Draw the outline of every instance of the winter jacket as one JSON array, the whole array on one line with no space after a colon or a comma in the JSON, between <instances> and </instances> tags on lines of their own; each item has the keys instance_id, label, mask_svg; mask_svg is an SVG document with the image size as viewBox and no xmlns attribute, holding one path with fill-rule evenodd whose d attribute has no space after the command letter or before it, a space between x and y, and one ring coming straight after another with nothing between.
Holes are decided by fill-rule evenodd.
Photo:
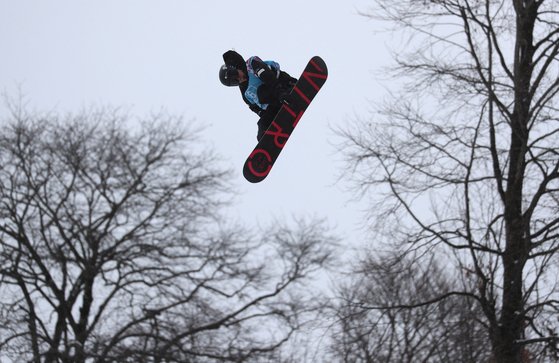
<instances>
[{"instance_id":1,"label":"winter jacket","mask_svg":"<svg viewBox=\"0 0 559 363\"><path fill-rule=\"evenodd\" d=\"M262 61L259 57L255 56L251 57L245 62L241 55L234 51L230 50L222 54L226 65L232 65L237 69L242 70L247 76L249 82L244 82L239 85L243 100L249 105L250 109L259 115L263 114L270 104L279 104L281 96L287 92L290 84L292 86L296 80L291 77L285 72L281 71L279 63L272 61Z\"/></svg>"}]
</instances>

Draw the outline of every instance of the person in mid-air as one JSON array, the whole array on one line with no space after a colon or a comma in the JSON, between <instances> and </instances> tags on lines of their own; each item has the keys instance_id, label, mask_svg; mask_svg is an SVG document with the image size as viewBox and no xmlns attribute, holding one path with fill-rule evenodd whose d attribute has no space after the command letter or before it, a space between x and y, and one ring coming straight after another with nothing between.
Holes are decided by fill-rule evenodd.
<instances>
[{"instance_id":1,"label":"person in mid-air","mask_svg":"<svg viewBox=\"0 0 559 363\"><path fill-rule=\"evenodd\" d=\"M219 74L219 78L222 84L226 86L239 86L243 99L250 109L259 115L257 140L261 139L267 129L271 124L275 116L281 108L282 103L289 103L289 94L297 81L287 73L281 70L279 64L273 61L262 61L259 57L255 56L250 57L246 62L240 54L233 50L229 50L223 54L225 64L220 67Z\"/></svg>"}]
</instances>

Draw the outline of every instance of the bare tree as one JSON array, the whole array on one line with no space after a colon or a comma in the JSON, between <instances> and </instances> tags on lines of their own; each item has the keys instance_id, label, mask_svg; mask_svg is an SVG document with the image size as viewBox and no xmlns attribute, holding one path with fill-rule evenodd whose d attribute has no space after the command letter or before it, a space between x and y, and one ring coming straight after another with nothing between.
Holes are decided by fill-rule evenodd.
<instances>
[{"instance_id":1,"label":"bare tree","mask_svg":"<svg viewBox=\"0 0 559 363\"><path fill-rule=\"evenodd\" d=\"M411 257L390 252L374 256L369 256L355 267L354 278L339 290L340 301L333 310L336 323L331 332L332 339L331 352L335 361L380 363L445 362L467 363L487 361L491 349L485 344L488 337L478 320L482 313L473 301L457 295L446 298L440 298L454 290L455 280L432 258L419 267Z\"/></svg>"},{"instance_id":2,"label":"bare tree","mask_svg":"<svg viewBox=\"0 0 559 363\"><path fill-rule=\"evenodd\" d=\"M435 256L445 258L447 270L459 273L459 280L476 279L474 284L454 284L454 290L439 294L437 301L457 296L468 297L481 311L493 354L492 363L516 363L529 360L542 362L557 359L559 324L556 318L559 312L558 269L558 240L559 115L557 96L559 89L559 3L548 0L468 0L394 1L375 0L376 7L367 15L387 20L408 36L404 50L397 52L394 79L401 81L401 92L396 94L393 102L379 108L374 121L357 122L355 128L344 130L345 148L361 193L372 195L378 203L371 208L378 223L374 227L379 233L376 237L416 256ZM431 299L416 304L423 307Z\"/></svg>"},{"instance_id":3,"label":"bare tree","mask_svg":"<svg viewBox=\"0 0 559 363\"><path fill-rule=\"evenodd\" d=\"M162 113L151 116L140 122L132 122L126 114L112 110L93 110L61 119L56 115L33 116L21 109L15 109L0 136L0 308L0 356L19 362L136 362L247 361L276 355L290 338L321 308L321 300L305 284L317 270L329 263L331 238L324 225L315 221L301 221L294 228L278 224L258 236L238 226L227 224L219 212L229 197L225 180L227 173L216 168L216 159L196 142L195 132L184 127L181 120Z\"/></svg>"}]
</instances>

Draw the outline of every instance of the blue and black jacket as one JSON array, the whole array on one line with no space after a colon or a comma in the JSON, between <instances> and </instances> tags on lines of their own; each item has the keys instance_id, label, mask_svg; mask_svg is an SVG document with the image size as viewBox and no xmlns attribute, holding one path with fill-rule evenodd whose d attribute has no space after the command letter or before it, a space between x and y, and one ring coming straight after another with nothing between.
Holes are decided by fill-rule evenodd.
<instances>
[{"instance_id":1,"label":"blue and black jacket","mask_svg":"<svg viewBox=\"0 0 559 363\"><path fill-rule=\"evenodd\" d=\"M249 82L244 82L239 85L243 99L249 106L251 110L260 115L265 112L270 104L279 104L279 98L280 90L285 91L285 83L294 84L296 80L291 77L286 73L280 70L279 63L272 61L262 61L259 57L255 56L251 57L245 62L241 55L234 51L230 50L223 54L225 64L232 65L237 69L242 70L247 76Z\"/></svg>"}]
</instances>

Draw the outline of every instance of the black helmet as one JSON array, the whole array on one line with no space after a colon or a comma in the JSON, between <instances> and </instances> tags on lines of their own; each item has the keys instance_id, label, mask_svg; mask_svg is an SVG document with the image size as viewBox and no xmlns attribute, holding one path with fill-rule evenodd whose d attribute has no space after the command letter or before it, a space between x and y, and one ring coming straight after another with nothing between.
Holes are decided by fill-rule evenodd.
<instances>
[{"instance_id":1,"label":"black helmet","mask_svg":"<svg viewBox=\"0 0 559 363\"><path fill-rule=\"evenodd\" d=\"M226 86L238 86L239 84L239 77L238 70L233 66L224 64L220 69L219 74L219 78L222 84Z\"/></svg>"}]
</instances>

